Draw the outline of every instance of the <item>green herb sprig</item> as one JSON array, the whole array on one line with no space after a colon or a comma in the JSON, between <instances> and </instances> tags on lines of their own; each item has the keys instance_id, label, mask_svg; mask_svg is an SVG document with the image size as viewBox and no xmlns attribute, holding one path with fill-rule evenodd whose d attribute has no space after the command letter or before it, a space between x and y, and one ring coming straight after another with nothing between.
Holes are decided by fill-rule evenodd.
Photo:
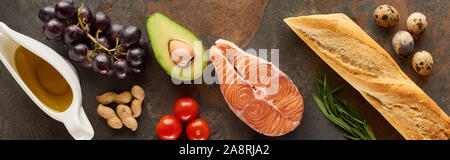
<instances>
[{"instance_id":1,"label":"green herb sprig","mask_svg":"<svg viewBox=\"0 0 450 160\"><path fill-rule=\"evenodd\" d=\"M365 119L363 115L358 109L354 108L351 104L344 100L340 99L334 97L333 94L343 88L343 86L338 87L332 90L326 80L326 74L324 74L323 79L320 76L316 78L316 86L319 92L320 98L315 94L312 95L314 99L322 113L332 122L345 130L347 133L344 134L345 137L352 140L376 140L376 139L370 127Z\"/></svg>"}]
</instances>

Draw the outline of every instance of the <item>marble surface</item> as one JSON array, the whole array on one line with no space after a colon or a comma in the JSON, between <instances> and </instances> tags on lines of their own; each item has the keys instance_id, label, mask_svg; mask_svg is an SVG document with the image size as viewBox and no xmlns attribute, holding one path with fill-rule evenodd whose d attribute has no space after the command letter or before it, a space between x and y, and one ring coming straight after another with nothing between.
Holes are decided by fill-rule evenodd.
<instances>
[{"instance_id":1,"label":"marble surface","mask_svg":"<svg viewBox=\"0 0 450 160\"><path fill-rule=\"evenodd\" d=\"M190 29L202 39L207 49L217 38L225 38L233 41L245 49L279 49L280 69L290 77L303 95L305 103L304 114L300 126L290 133L280 137L267 137L259 134L247 126L234 115L226 103L220 91L219 85L193 84L176 85L172 83L170 78L159 65L151 52L146 60L146 70L144 74L131 76L124 80L102 76L73 62L81 81L84 109L95 131L94 139L158 139L154 127L164 114L173 114L173 105L178 98L188 96L197 100L200 106L200 118L204 119L211 125L211 139L344 139L344 132L326 119L319 110L311 97L311 93L316 93L314 77L320 73L326 72L332 86L344 85L347 87L337 96L349 101L355 106L361 109L372 127L378 139L402 139L401 135L354 89L339 76L310 49L281 19L288 17L304 15L342 12L348 15L359 25L391 55L405 73L415 82L448 114L450 113L449 57L446 53L449 49L449 23L447 19L450 0L402 0L386 1L370 0L366 1L352 0L250 0L246 1L182 0L86 0L85 4L94 11L105 11L113 21L129 25L137 25L143 32L143 36L148 37L144 24L147 16L155 12L166 14L176 21ZM0 139L72 139L62 124L49 117L36 106L21 89L3 65L0 65ZM96 112L97 103L95 96L107 91L119 92L130 89L135 83L144 87L147 96L143 104L143 114L138 118L139 128L135 133L125 128L118 130L110 129L103 118L99 117ZM426 77L418 76L411 67L411 58L403 60L396 56L391 46L391 39L395 32L406 29L406 19L409 14L416 11L424 13L428 17L429 26L420 39L416 41L415 51L426 50L432 54L435 62L432 74ZM66 58L68 50L61 42L46 41L42 33L42 23L37 16L38 9L47 5L54 4L57 0L3 0L0 4L0 20L15 30L45 43ZM390 4L400 12L400 23L389 29L378 27L372 17L375 7L382 4ZM81 4L80 0L75 0L77 5ZM181 138L186 139L184 131Z\"/></svg>"}]
</instances>

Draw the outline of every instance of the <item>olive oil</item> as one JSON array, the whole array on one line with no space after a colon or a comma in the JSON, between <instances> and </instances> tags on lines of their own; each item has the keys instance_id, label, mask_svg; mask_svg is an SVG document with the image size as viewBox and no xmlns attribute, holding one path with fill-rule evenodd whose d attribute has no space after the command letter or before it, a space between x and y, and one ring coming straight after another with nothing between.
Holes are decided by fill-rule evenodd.
<instances>
[{"instance_id":1,"label":"olive oil","mask_svg":"<svg viewBox=\"0 0 450 160\"><path fill-rule=\"evenodd\" d=\"M43 59L37 56L28 50L21 46L15 50L15 62L16 70L21 78L27 86L32 92L44 105L53 110L59 112L63 112L69 107L72 102L73 98L73 94L71 89L68 83L58 71Z\"/></svg>"}]
</instances>

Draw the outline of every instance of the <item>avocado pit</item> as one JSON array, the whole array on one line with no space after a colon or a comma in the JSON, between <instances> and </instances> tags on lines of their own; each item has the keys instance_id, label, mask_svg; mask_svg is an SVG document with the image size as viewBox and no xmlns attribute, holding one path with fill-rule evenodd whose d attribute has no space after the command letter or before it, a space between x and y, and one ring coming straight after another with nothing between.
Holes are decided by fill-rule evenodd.
<instances>
[{"instance_id":1,"label":"avocado pit","mask_svg":"<svg viewBox=\"0 0 450 160\"><path fill-rule=\"evenodd\" d=\"M172 61L178 66L183 68L189 66L192 61L192 60L194 57L194 52L193 48L184 42L179 40L175 40L175 39L169 41L169 53Z\"/></svg>"}]
</instances>

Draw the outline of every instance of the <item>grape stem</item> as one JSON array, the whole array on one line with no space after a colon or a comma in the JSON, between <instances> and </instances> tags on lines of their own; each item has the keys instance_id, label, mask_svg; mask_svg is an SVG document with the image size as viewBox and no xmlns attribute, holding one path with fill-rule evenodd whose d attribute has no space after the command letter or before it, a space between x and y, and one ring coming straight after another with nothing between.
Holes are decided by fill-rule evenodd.
<instances>
[{"instance_id":1,"label":"grape stem","mask_svg":"<svg viewBox=\"0 0 450 160\"><path fill-rule=\"evenodd\" d=\"M77 18L79 22L79 24L81 28L85 33L89 39L93 42L94 42L95 47L93 53L94 55L98 45L99 48L97 49L101 49L106 51L117 60L119 59L113 54L110 52L113 52L117 50L119 50L120 45L118 45L118 39L116 39L116 44L115 48L111 49L106 48L106 47L101 44L91 35L87 31L87 27L86 29L87 23L85 27L84 17L83 19L80 17L81 11L84 6L84 5L82 2L80 8L78 11ZM103 31L99 30L96 32L96 36L98 39L99 34ZM123 54L122 51L121 54Z\"/></svg>"},{"instance_id":2,"label":"grape stem","mask_svg":"<svg viewBox=\"0 0 450 160\"><path fill-rule=\"evenodd\" d=\"M96 33L96 38L99 38L99 34L102 32L99 28Z\"/></svg>"}]
</instances>

